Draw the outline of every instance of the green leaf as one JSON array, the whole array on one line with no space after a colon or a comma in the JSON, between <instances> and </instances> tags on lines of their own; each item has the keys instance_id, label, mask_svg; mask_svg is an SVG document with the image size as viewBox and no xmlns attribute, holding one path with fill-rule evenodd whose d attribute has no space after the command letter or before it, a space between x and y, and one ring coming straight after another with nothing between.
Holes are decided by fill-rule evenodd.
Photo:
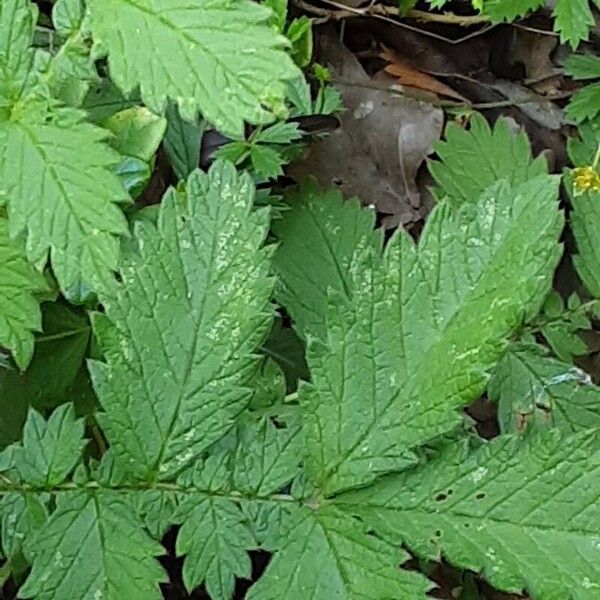
<instances>
[{"instance_id":1,"label":"green leaf","mask_svg":"<svg viewBox=\"0 0 600 600\"><path fill-rule=\"evenodd\" d=\"M302 342L291 328L283 326L281 319L278 319L274 324L270 334L261 349L264 354L270 357L280 366L284 373L286 381L286 386L288 393L294 392L297 388L299 380L309 381L309 375L305 359L305 349Z\"/></svg>"},{"instance_id":2,"label":"green leaf","mask_svg":"<svg viewBox=\"0 0 600 600\"><path fill-rule=\"evenodd\" d=\"M111 142L112 147L124 156L131 156L144 161L150 161L158 149L166 130L167 122L165 118L157 116L144 107L132 107L123 110L109 117L102 125L115 135Z\"/></svg>"},{"instance_id":3,"label":"green leaf","mask_svg":"<svg viewBox=\"0 0 600 600\"><path fill-rule=\"evenodd\" d=\"M573 137L568 140L567 147L568 155L575 167L582 167L593 164L595 156L600 146L600 118L586 121L579 126L577 132L579 137Z\"/></svg>"},{"instance_id":4,"label":"green leaf","mask_svg":"<svg viewBox=\"0 0 600 600\"><path fill-rule=\"evenodd\" d=\"M600 58L596 56L592 55L572 54L565 62L564 66L567 74L578 80L596 79L600 77Z\"/></svg>"},{"instance_id":5,"label":"green leaf","mask_svg":"<svg viewBox=\"0 0 600 600\"><path fill-rule=\"evenodd\" d=\"M54 408L68 399L75 403L78 414L89 413L95 405L95 399L84 362L90 337L90 327L86 316L62 304L43 303L43 325L44 333L36 339L34 356L26 372L20 373L11 369L0 369L0 413L4 416L0 420L0 448L20 438L29 406L41 412Z\"/></svg>"},{"instance_id":6,"label":"green leaf","mask_svg":"<svg viewBox=\"0 0 600 600\"><path fill-rule=\"evenodd\" d=\"M382 256L370 246L360 246L343 272L348 274L348 294L331 293L327 315L327 338L309 343L308 360L313 383L300 389L300 403L303 407L306 444L306 469L315 484L326 494L369 483L380 474L407 466L412 449L455 428L461 420L457 410L478 397L485 387L487 375L502 354L506 338L520 325L527 309L540 306L549 290L552 274L562 251L557 242L564 222L557 207L557 179L545 175L513 189L503 182L492 187L477 203L469 202L457 210L442 202L430 216L417 247L406 233L394 236ZM332 248L338 246L353 230L326 231L326 211L315 216ZM299 229L295 235L305 237L306 233Z\"/></svg>"},{"instance_id":7,"label":"green leaf","mask_svg":"<svg viewBox=\"0 0 600 600\"><path fill-rule=\"evenodd\" d=\"M545 0L481 0L482 12L490 17L494 22L509 21L513 21L523 16L529 12L540 8L545 2Z\"/></svg>"},{"instance_id":8,"label":"green leaf","mask_svg":"<svg viewBox=\"0 0 600 600\"><path fill-rule=\"evenodd\" d=\"M500 118L492 129L481 115L475 114L471 120L470 130L465 130L456 123L450 123L446 129L446 140L435 143L435 150L440 160L429 162L429 169L439 187L435 193L439 199L448 196L455 205L476 201L483 191L498 180L506 179L512 184L517 185L548 172L547 165L543 157L533 159L530 143L525 133L521 131L516 134L512 132L506 120Z\"/></svg>"},{"instance_id":9,"label":"green leaf","mask_svg":"<svg viewBox=\"0 0 600 600\"><path fill-rule=\"evenodd\" d=\"M0 500L1 530L2 551L9 560L16 559L35 534L46 522L48 518L47 508L39 497L33 494L15 492L4 495Z\"/></svg>"},{"instance_id":10,"label":"green leaf","mask_svg":"<svg viewBox=\"0 0 600 600\"><path fill-rule=\"evenodd\" d=\"M23 441L12 449L12 467L20 476L23 481L32 486L51 487L62 483L80 460L81 456L81 451L84 445L83 434L83 421L75 419L75 413L71 404L66 404L54 410L47 422L36 410L30 410L23 431Z\"/></svg>"},{"instance_id":11,"label":"green leaf","mask_svg":"<svg viewBox=\"0 0 600 600\"><path fill-rule=\"evenodd\" d=\"M302 453L300 428L296 426L284 428L277 428L269 419L262 419L258 424L248 423L240 427L237 447L233 464L233 482L234 488L251 497L265 497L280 490L294 478L299 472L299 464Z\"/></svg>"},{"instance_id":12,"label":"green leaf","mask_svg":"<svg viewBox=\"0 0 600 600\"><path fill-rule=\"evenodd\" d=\"M91 87L84 100L82 107L86 112L89 120L94 123L100 124L111 116L124 109L136 106L141 102L134 91L129 97L124 96L111 80L105 78L95 85Z\"/></svg>"},{"instance_id":13,"label":"green leaf","mask_svg":"<svg viewBox=\"0 0 600 600\"><path fill-rule=\"evenodd\" d=\"M313 180L306 182L285 197L292 209L284 212L281 219L274 222L272 228L279 242L274 262L279 278L276 292L278 300L291 315L298 330L303 334L324 335L328 289L348 294L351 283L350 263L354 254L360 248L380 249L382 242L382 235L374 231L375 219L374 212L362 209L357 200L344 201L341 192L335 188L323 192Z\"/></svg>"},{"instance_id":14,"label":"green leaf","mask_svg":"<svg viewBox=\"0 0 600 600\"><path fill-rule=\"evenodd\" d=\"M16 363L21 369L25 369L32 358L34 346L33 331L41 330L41 314L36 296L47 290L43 275L27 262L24 244L20 239L11 240L9 236L9 225L7 219L0 215L0 345L9 349L13 354Z\"/></svg>"},{"instance_id":15,"label":"green leaf","mask_svg":"<svg viewBox=\"0 0 600 600\"><path fill-rule=\"evenodd\" d=\"M244 120L256 124L270 121L283 102L286 82L298 74L291 58L284 53L285 39L266 24L271 12L264 7L247 0L238 0L225 4L211 0L189 0L185 6L174 6L170 0L91 0L89 4L94 39L108 48L111 77L125 93L139 85L144 103L157 113L162 114L167 98L178 101L182 116L191 120L198 110L223 133L242 136ZM160 40L161 52L155 53L156 40ZM156 60L149 62L147 56L154 56Z\"/></svg>"},{"instance_id":16,"label":"green leaf","mask_svg":"<svg viewBox=\"0 0 600 600\"><path fill-rule=\"evenodd\" d=\"M590 8L589 0L557 0L553 15L555 20L554 29L560 33L561 43L569 43L574 50L583 41L588 40L590 30L595 24L594 17Z\"/></svg>"},{"instance_id":17,"label":"green leaf","mask_svg":"<svg viewBox=\"0 0 600 600\"><path fill-rule=\"evenodd\" d=\"M274 179L283 174L282 167L284 160L280 153L274 148L257 144L252 146L250 150L250 157L252 165L256 173L266 179Z\"/></svg>"},{"instance_id":18,"label":"green leaf","mask_svg":"<svg viewBox=\"0 0 600 600\"><path fill-rule=\"evenodd\" d=\"M236 577L250 579L252 571L250 559L247 552L258 547L246 518L235 503L228 499L216 498L196 498L190 495L178 510L177 517L183 523L176 541L176 551L178 555L186 555L183 566L183 581L189 592L204 582L210 597L214 600L229 600L232 596Z\"/></svg>"},{"instance_id":19,"label":"green leaf","mask_svg":"<svg viewBox=\"0 0 600 600\"><path fill-rule=\"evenodd\" d=\"M587 119L593 119L600 114L600 83L594 83L584 87L575 93L565 110L566 116L577 124L581 123Z\"/></svg>"},{"instance_id":20,"label":"green leaf","mask_svg":"<svg viewBox=\"0 0 600 600\"><path fill-rule=\"evenodd\" d=\"M117 459L125 470L143 478L167 478L182 470L231 428L236 417L250 401L251 391L246 387L255 371L255 351L268 330L271 319L268 303L272 287L268 274L271 249L261 249L268 226L268 212L252 210L254 188L248 175L238 175L231 164L216 162L207 175L197 171L187 180L187 196L179 196L171 189L162 202L157 228L147 221L135 224L140 253L129 252L124 258L120 273L122 282L102 298L107 315L95 315L94 328L105 354L107 364L93 363L91 369L94 385L104 412L97 416Z\"/></svg>"},{"instance_id":21,"label":"green leaf","mask_svg":"<svg viewBox=\"0 0 600 600\"><path fill-rule=\"evenodd\" d=\"M304 600L308 598L350 600L358 599L383 600L398 598L405 600L426 600L426 594L432 585L420 574L399 569L398 565L407 560L408 556L404 551L371 535L363 524L333 507L313 511L308 508L296 509L285 533L285 546L271 561L264 575L249 591L246 600Z\"/></svg>"},{"instance_id":22,"label":"green leaf","mask_svg":"<svg viewBox=\"0 0 600 600\"><path fill-rule=\"evenodd\" d=\"M520 594L524 588L535 600L596 599L600 590L600 504L597 500L600 483L600 439L596 430L591 430L568 436L555 429L521 441L518 436L501 436L472 454L465 445L449 447L437 458L424 466L400 475L388 477L370 488L351 493L339 499L345 510L356 513L371 527L394 543L405 544L421 557L436 560L443 556L457 566L481 573L495 588Z\"/></svg>"},{"instance_id":23,"label":"green leaf","mask_svg":"<svg viewBox=\"0 0 600 600\"><path fill-rule=\"evenodd\" d=\"M589 292L596 298L600 299L600 192L594 192L590 191L571 198L573 209L570 217L572 230L575 237L577 248L577 254L572 258L578 273Z\"/></svg>"},{"instance_id":24,"label":"green leaf","mask_svg":"<svg viewBox=\"0 0 600 600\"><path fill-rule=\"evenodd\" d=\"M68 36L76 33L78 29L81 25L85 15L85 8L83 0L57 0L52 8L52 21L57 33L62 36Z\"/></svg>"},{"instance_id":25,"label":"green leaf","mask_svg":"<svg viewBox=\"0 0 600 600\"><path fill-rule=\"evenodd\" d=\"M513 344L508 349L503 359L499 364L489 385L489 391L491 398L498 402L498 416L502 432L520 432L529 433L550 427L557 427L567 432L574 432L600 426L600 388L592 384L589 376L578 368L550 357L543 347L532 344Z\"/></svg>"},{"instance_id":26,"label":"green leaf","mask_svg":"<svg viewBox=\"0 0 600 600\"><path fill-rule=\"evenodd\" d=\"M168 125L163 143L165 151L176 174L179 179L186 179L200 164L201 141L205 128L205 124L183 119L175 105L168 104L166 115Z\"/></svg>"},{"instance_id":27,"label":"green leaf","mask_svg":"<svg viewBox=\"0 0 600 600\"><path fill-rule=\"evenodd\" d=\"M164 553L163 548L146 534L131 505L123 494L106 492L102 493L71 492L59 495L56 509L45 526L34 536L29 545L29 551L33 558L33 569L19 592L19 597L40 600L72 600L76 598L119 600L126 598L163 599L158 584L166 579L161 567L152 557Z\"/></svg>"},{"instance_id":28,"label":"green leaf","mask_svg":"<svg viewBox=\"0 0 600 600\"><path fill-rule=\"evenodd\" d=\"M302 138L302 133L299 129L299 124L294 122L279 122L272 126L259 131L253 136L254 141L262 143L281 144L287 144Z\"/></svg>"},{"instance_id":29,"label":"green leaf","mask_svg":"<svg viewBox=\"0 0 600 600\"><path fill-rule=\"evenodd\" d=\"M31 262L43 261L49 252L53 269L63 292L83 280L95 286L107 276L117 265L119 257L119 236L127 233L126 222L118 203L127 201L128 197L119 180L109 169L118 162L118 156L105 144L106 132L83 121L83 112L59 106L55 103L31 98L24 103L16 105L9 121L0 122L0 147L5 148L0 158L0 178L2 182L0 201L8 205L10 231L12 236L27 230L27 254Z\"/></svg>"},{"instance_id":30,"label":"green leaf","mask_svg":"<svg viewBox=\"0 0 600 600\"><path fill-rule=\"evenodd\" d=\"M0 6L0 120L5 109L11 105L13 101L19 97L29 76L33 55L30 45L38 14L38 7L28 0L3 0Z\"/></svg>"}]
</instances>

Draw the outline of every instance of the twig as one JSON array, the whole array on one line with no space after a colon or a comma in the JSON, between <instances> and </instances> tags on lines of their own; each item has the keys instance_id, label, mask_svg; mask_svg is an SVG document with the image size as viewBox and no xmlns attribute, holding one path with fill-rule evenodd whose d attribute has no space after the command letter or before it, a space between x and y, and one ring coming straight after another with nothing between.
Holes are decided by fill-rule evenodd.
<instances>
[{"instance_id":1,"label":"twig","mask_svg":"<svg viewBox=\"0 0 600 600\"><path fill-rule=\"evenodd\" d=\"M319 0L322 2L335 8L337 10L328 10L311 4L305 0L292 0L296 5L306 11L319 16L319 21L323 22L329 19L340 20L352 17L369 17L381 20L421 35L453 45L457 45L474 37L481 35L497 26L493 24L456 39L452 39L442 35L413 26L398 18L400 14L398 8L374 3L362 8L355 8L333 0ZM490 23L490 19L482 15L468 16L464 17L450 13L436 14L413 10L402 16L418 21L451 24L467 27L480 24Z\"/></svg>"},{"instance_id":2,"label":"twig","mask_svg":"<svg viewBox=\"0 0 600 600\"><path fill-rule=\"evenodd\" d=\"M101 455L104 455L108 449L106 443L102 434L96 422L93 418L90 423L90 430L95 441L97 445Z\"/></svg>"}]
</instances>

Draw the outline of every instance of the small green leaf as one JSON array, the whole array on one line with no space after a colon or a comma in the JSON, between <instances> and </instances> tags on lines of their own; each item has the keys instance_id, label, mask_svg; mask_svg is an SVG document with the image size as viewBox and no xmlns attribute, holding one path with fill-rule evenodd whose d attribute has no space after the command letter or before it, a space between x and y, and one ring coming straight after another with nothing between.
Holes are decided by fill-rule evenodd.
<instances>
[{"instance_id":1,"label":"small green leaf","mask_svg":"<svg viewBox=\"0 0 600 600\"><path fill-rule=\"evenodd\" d=\"M431 584L420 574L399 569L398 565L407 560L408 555L402 550L369 534L363 524L333 507L329 507L315 511L305 508L294 510L285 533L285 545L271 561L264 575L249 591L246 600L307 600L305 598L351 600L362 598L373 600L387 600L391 598L401 598L405 600L426 600Z\"/></svg>"},{"instance_id":2,"label":"small green leaf","mask_svg":"<svg viewBox=\"0 0 600 600\"><path fill-rule=\"evenodd\" d=\"M446 129L446 140L435 143L435 150L440 160L429 162L429 169L439 187L435 193L439 200L448 195L453 204L457 205L469 201L476 201L483 191L498 180L506 179L513 184L524 183L537 176L547 174L548 170L546 162L542 157L533 160L530 143L524 131L513 133L506 120L500 118L492 128L481 115L475 114L471 119L469 131L465 130L456 123L450 123Z\"/></svg>"},{"instance_id":3,"label":"small green leaf","mask_svg":"<svg viewBox=\"0 0 600 600\"><path fill-rule=\"evenodd\" d=\"M205 124L196 120L190 121L183 119L175 105L171 104L167 107L166 118L168 123L163 145L170 162L176 174L179 179L186 179L200 164L201 141L205 128Z\"/></svg>"},{"instance_id":4,"label":"small green leaf","mask_svg":"<svg viewBox=\"0 0 600 600\"><path fill-rule=\"evenodd\" d=\"M83 439L83 421L75 419L75 413L71 404L66 404L54 410L47 422L36 410L30 409L24 428L22 443L15 446L13 450L13 463L12 468L19 474L23 481L32 486L51 487L62 483L75 467L81 458L81 451L85 443Z\"/></svg>"},{"instance_id":5,"label":"small green leaf","mask_svg":"<svg viewBox=\"0 0 600 600\"><path fill-rule=\"evenodd\" d=\"M544 348L533 344L512 344L499 364L489 385L490 396L499 404L499 421L503 432L531 433L538 430L550 427L557 427L567 432L574 432L600 426L600 389L591 383L589 376L578 368L550 357Z\"/></svg>"},{"instance_id":6,"label":"small green leaf","mask_svg":"<svg viewBox=\"0 0 600 600\"><path fill-rule=\"evenodd\" d=\"M158 149L166 130L167 122L165 118L157 116L144 107L132 107L123 110L109 117L103 124L104 128L110 130L114 136L111 140L111 146L122 155L134 157L144 161L149 161L154 155Z\"/></svg>"},{"instance_id":7,"label":"small green leaf","mask_svg":"<svg viewBox=\"0 0 600 600\"><path fill-rule=\"evenodd\" d=\"M253 141L268 144L266 143L277 144L287 144L302 138L302 133L299 129L298 123L290 122L279 122L274 125L259 131L253 136Z\"/></svg>"}]
</instances>

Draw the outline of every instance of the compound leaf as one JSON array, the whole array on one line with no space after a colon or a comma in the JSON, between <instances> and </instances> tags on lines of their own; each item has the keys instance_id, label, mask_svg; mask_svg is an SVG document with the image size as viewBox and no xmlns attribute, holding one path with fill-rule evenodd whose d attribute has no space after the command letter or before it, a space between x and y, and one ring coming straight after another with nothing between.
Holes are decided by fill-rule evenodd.
<instances>
[{"instance_id":1,"label":"compound leaf","mask_svg":"<svg viewBox=\"0 0 600 600\"><path fill-rule=\"evenodd\" d=\"M254 188L248 174L238 175L231 164L215 163L208 175L197 171L188 178L186 196L180 196L173 190L168 192L161 206L157 226L141 221L136 224L139 253L129 252L124 258L120 284L103 298L106 315L95 315L94 327L105 353L106 363L92 364L92 377L103 411L98 418L117 458L124 468L143 478L168 478L180 471L227 432L251 398L251 391L246 387L255 370L254 352L268 330L271 320L267 305L273 287L268 275L271 250L261 248L268 228L268 214L266 210L252 211Z\"/></svg>"},{"instance_id":2,"label":"compound leaf","mask_svg":"<svg viewBox=\"0 0 600 600\"><path fill-rule=\"evenodd\" d=\"M242 136L244 121L263 123L273 119L273 111L280 109L285 94L286 82L297 76L298 72L291 59L284 51L286 39L268 26L267 21L272 13L265 7L248 0L225 2L221 0L192 0L174 5L171 0L92 0L89 4L94 40L108 49L111 77L124 92L129 92L139 85L144 103L157 113L162 113L168 97L178 102L183 117L192 120L198 110L223 133ZM161 52L154 52L158 43Z\"/></svg>"},{"instance_id":3,"label":"compound leaf","mask_svg":"<svg viewBox=\"0 0 600 600\"><path fill-rule=\"evenodd\" d=\"M517 436L501 436L474 453L469 451L466 445L450 447L425 466L400 475L388 477L368 489L352 492L339 499L346 509L356 513L378 532L396 543L404 543L420 556L437 561L442 555L458 566L482 573L491 584L502 590L519 593L525 588L535 600L594 600L600 592L600 504L597 500L600 487L600 438L596 429L571 435L552 430L522 439Z\"/></svg>"}]
</instances>

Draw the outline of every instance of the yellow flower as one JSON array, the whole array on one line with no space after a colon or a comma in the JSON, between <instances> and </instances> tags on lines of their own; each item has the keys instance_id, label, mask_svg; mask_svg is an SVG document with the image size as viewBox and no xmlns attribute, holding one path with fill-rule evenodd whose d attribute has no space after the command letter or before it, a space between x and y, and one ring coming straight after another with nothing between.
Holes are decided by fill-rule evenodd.
<instances>
[{"instance_id":1,"label":"yellow flower","mask_svg":"<svg viewBox=\"0 0 600 600\"><path fill-rule=\"evenodd\" d=\"M595 166L587 166L573 169L573 178L575 195L579 195L589 191L596 192L600 192L600 175L594 167Z\"/></svg>"}]
</instances>

